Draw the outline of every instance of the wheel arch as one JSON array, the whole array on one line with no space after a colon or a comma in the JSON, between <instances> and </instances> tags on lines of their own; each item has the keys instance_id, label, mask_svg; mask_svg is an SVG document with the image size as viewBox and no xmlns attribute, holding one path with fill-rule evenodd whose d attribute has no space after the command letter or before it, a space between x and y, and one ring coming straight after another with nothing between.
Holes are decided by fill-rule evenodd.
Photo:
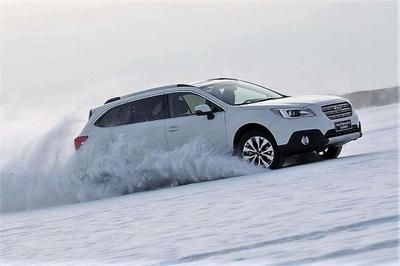
<instances>
[{"instance_id":1,"label":"wheel arch","mask_svg":"<svg viewBox=\"0 0 400 266\"><path fill-rule=\"evenodd\" d=\"M257 123L248 123L250 124L246 124L240 127L236 132L233 139L233 149L235 154L237 150L237 148L242 137L245 133L251 130L259 130L264 132L269 135L276 145L276 141L275 138L269 129L262 125Z\"/></svg>"}]
</instances>

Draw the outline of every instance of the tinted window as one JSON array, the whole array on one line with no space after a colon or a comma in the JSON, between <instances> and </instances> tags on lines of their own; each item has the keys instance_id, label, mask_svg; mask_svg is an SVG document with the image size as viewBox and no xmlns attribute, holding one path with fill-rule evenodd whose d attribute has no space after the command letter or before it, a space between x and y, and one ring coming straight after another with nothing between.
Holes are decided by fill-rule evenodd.
<instances>
[{"instance_id":1,"label":"tinted window","mask_svg":"<svg viewBox=\"0 0 400 266\"><path fill-rule=\"evenodd\" d=\"M134 102L132 112L133 123L152 121L156 120L165 119L165 96L155 96L157 97L144 98L146 99L139 100Z\"/></svg>"},{"instance_id":2,"label":"tinted window","mask_svg":"<svg viewBox=\"0 0 400 266\"><path fill-rule=\"evenodd\" d=\"M144 122L165 119L165 96L155 96L124 104L113 108L108 111L95 122L95 126L106 127L111 127L124 125L128 124Z\"/></svg>"},{"instance_id":3,"label":"tinted window","mask_svg":"<svg viewBox=\"0 0 400 266\"><path fill-rule=\"evenodd\" d=\"M208 104L213 112L218 112L223 110L215 104L204 98L195 94L191 93L174 93L168 95L169 106L169 110L172 117L177 117L191 115L195 115L195 107L202 104Z\"/></svg>"},{"instance_id":4,"label":"tinted window","mask_svg":"<svg viewBox=\"0 0 400 266\"><path fill-rule=\"evenodd\" d=\"M132 103L127 103L113 108L108 111L98 119L95 123L96 126L103 127L110 127L123 125L130 124L131 122L131 109Z\"/></svg>"}]
</instances>

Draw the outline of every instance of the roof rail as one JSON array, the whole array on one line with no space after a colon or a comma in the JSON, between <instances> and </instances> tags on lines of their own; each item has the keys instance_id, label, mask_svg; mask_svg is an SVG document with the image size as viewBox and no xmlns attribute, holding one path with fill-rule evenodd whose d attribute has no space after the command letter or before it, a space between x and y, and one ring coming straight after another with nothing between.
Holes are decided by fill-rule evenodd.
<instances>
[{"instance_id":1,"label":"roof rail","mask_svg":"<svg viewBox=\"0 0 400 266\"><path fill-rule=\"evenodd\" d=\"M218 77L220 78L215 78L209 79L206 81L221 80L225 80L223 79L229 80L233 80L240 81L240 80L236 78L222 77Z\"/></svg>"},{"instance_id":2,"label":"roof rail","mask_svg":"<svg viewBox=\"0 0 400 266\"><path fill-rule=\"evenodd\" d=\"M107 104L121 99L121 97L114 97L109 99L103 104Z\"/></svg>"},{"instance_id":3,"label":"roof rail","mask_svg":"<svg viewBox=\"0 0 400 266\"><path fill-rule=\"evenodd\" d=\"M186 84L176 84L176 87L195 87L197 86Z\"/></svg>"},{"instance_id":4,"label":"roof rail","mask_svg":"<svg viewBox=\"0 0 400 266\"><path fill-rule=\"evenodd\" d=\"M116 97L108 99L104 104L107 104L121 99L122 98L131 97L129 96L137 95L143 93L165 89L173 87L196 87L196 86L188 84L175 84L173 85L163 86L150 89L142 91L140 91L125 95L120 97Z\"/></svg>"}]
</instances>

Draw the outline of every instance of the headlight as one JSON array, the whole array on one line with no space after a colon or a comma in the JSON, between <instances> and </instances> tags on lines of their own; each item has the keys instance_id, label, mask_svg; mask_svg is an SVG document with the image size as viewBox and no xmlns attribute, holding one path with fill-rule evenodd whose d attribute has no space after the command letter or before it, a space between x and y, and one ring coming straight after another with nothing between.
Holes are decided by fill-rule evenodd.
<instances>
[{"instance_id":1,"label":"headlight","mask_svg":"<svg viewBox=\"0 0 400 266\"><path fill-rule=\"evenodd\" d=\"M297 108L290 108L288 109L276 109L277 113L278 113L284 118L288 119L292 119L306 117L310 117L315 116L315 114L311 109Z\"/></svg>"}]
</instances>

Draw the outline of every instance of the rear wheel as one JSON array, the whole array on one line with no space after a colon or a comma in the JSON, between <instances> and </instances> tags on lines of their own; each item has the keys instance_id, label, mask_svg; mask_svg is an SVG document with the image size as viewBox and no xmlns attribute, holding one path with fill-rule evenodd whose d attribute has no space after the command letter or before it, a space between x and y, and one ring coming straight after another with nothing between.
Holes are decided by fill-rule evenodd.
<instances>
[{"instance_id":1,"label":"rear wheel","mask_svg":"<svg viewBox=\"0 0 400 266\"><path fill-rule=\"evenodd\" d=\"M278 149L274 139L270 135L260 130L251 130L244 134L239 142L238 147L238 155L244 159L244 160L254 164L257 166L274 169L282 167L284 160Z\"/></svg>"},{"instance_id":2,"label":"rear wheel","mask_svg":"<svg viewBox=\"0 0 400 266\"><path fill-rule=\"evenodd\" d=\"M337 158L340 154L342 149L342 146L332 146L328 147L319 153L321 154L323 158L328 159L333 159Z\"/></svg>"}]
</instances>

